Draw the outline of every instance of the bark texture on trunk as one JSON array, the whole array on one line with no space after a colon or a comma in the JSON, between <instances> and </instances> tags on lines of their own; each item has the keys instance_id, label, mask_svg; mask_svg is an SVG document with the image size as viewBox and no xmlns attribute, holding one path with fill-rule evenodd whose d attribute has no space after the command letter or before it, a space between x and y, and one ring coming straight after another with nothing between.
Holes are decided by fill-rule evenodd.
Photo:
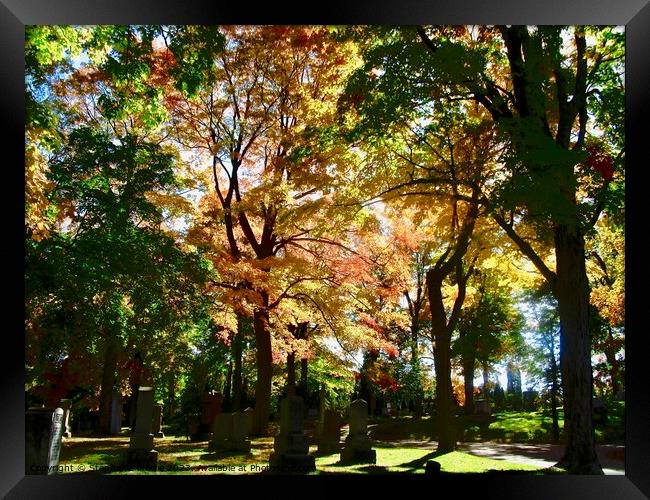
<instances>
[{"instance_id":1,"label":"bark texture on trunk","mask_svg":"<svg viewBox=\"0 0 650 500\"><path fill-rule=\"evenodd\" d=\"M592 390L593 377L591 363L591 339L589 329L589 288L585 265L584 240L582 235L575 225L558 225L555 232L555 249L557 265L557 281L555 289L559 308L560 328L561 369L565 404L565 424L567 444L565 454L559 464L570 472L578 474L603 474L596 452L592 412Z\"/></svg>"},{"instance_id":2,"label":"bark texture on trunk","mask_svg":"<svg viewBox=\"0 0 650 500\"><path fill-rule=\"evenodd\" d=\"M254 329L256 341L256 353L257 379L255 387L255 400L253 433L258 436L262 436L267 435L270 412L271 392L272 370L272 352L271 339L269 329L269 314L267 309L262 307L256 310L254 314ZM264 297L267 303L269 297Z\"/></svg>"}]
</instances>

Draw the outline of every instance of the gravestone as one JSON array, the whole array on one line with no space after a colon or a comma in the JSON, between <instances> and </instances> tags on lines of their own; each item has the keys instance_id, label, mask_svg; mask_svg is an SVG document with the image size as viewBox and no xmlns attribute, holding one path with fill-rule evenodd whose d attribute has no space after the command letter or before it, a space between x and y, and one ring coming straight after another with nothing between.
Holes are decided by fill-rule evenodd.
<instances>
[{"instance_id":1,"label":"gravestone","mask_svg":"<svg viewBox=\"0 0 650 500\"><path fill-rule=\"evenodd\" d=\"M250 407L248 407L243 412L245 416L247 428L247 432L248 436L251 436L253 432L253 426L254 422L253 418L254 414L254 409Z\"/></svg>"},{"instance_id":2,"label":"gravestone","mask_svg":"<svg viewBox=\"0 0 650 500\"><path fill-rule=\"evenodd\" d=\"M475 402L475 410L476 414L481 415L490 415L492 410L489 401L488 401L484 399L480 399Z\"/></svg>"},{"instance_id":3,"label":"gravestone","mask_svg":"<svg viewBox=\"0 0 650 500\"><path fill-rule=\"evenodd\" d=\"M337 411L330 409L325 409L323 416L323 420L320 426L320 430L317 444L319 453L323 454L340 453L340 429L343 423L341 415Z\"/></svg>"},{"instance_id":4,"label":"gravestone","mask_svg":"<svg viewBox=\"0 0 650 500\"><path fill-rule=\"evenodd\" d=\"M117 393L113 393L111 403L111 409L110 432L111 435L118 435L121 433L122 411L122 407L121 396Z\"/></svg>"},{"instance_id":5,"label":"gravestone","mask_svg":"<svg viewBox=\"0 0 650 500\"><path fill-rule=\"evenodd\" d=\"M162 431L162 426L163 406L159 404L155 404L157 405L153 405L152 428L152 432L155 438L163 438L164 434Z\"/></svg>"},{"instance_id":6,"label":"gravestone","mask_svg":"<svg viewBox=\"0 0 650 500\"><path fill-rule=\"evenodd\" d=\"M208 447L209 451L219 451L228 450L230 443L230 432L232 425L232 414L228 413L220 413L215 418L212 431L212 438Z\"/></svg>"},{"instance_id":7,"label":"gravestone","mask_svg":"<svg viewBox=\"0 0 650 500\"><path fill-rule=\"evenodd\" d=\"M158 452L153 449L152 419L153 413L153 399L154 395L152 387L144 387L140 386L137 401L135 431L131 436L127 456L127 466L150 470L157 470Z\"/></svg>"},{"instance_id":8,"label":"gravestone","mask_svg":"<svg viewBox=\"0 0 650 500\"><path fill-rule=\"evenodd\" d=\"M64 410L60 408L53 409L49 408L29 408L26 413L25 428L26 432L25 465L25 473L31 475L52 475L58 473L60 449L64 426Z\"/></svg>"},{"instance_id":9,"label":"gravestone","mask_svg":"<svg viewBox=\"0 0 650 500\"><path fill-rule=\"evenodd\" d=\"M231 421L231 428L229 448L228 449L232 451L245 452L250 452L251 448L251 442L248 438L248 424L245 416L243 412L236 412L232 414Z\"/></svg>"},{"instance_id":10,"label":"gravestone","mask_svg":"<svg viewBox=\"0 0 650 500\"><path fill-rule=\"evenodd\" d=\"M350 416L349 433L345 440L344 448L341 452L341 463L365 463L376 464L376 451L371 448L371 443L367 433L368 406L365 400L359 399L350 404Z\"/></svg>"},{"instance_id":11,"label":"gravestone","mask_svg":"<svg viewBox=\"0 0 650 500\"><path fill-rule=\"evenodd\" d=\"M274 450L271 454L269 461L271 467L286 472L307 472L315 470L315 456L308 455L309 449L308 441L303 428L303 401L301 397L288 395L280 404L280 431L274 440Z\"/></svg>"},{"instance_id":12,"label":"gravestone","mask_svg":"<svg viewBox=\"0 0 650 500\"><path fill-rule=\"evenodd\" d=\"M216 416L221 413L222 407L223 396L220 394L205 393L201 400L201 409L198 426L195 432L191 437L193 441L205 441L210 439L212 430Z\"/></svg>"},{"instance_id":13,"label":"gravestone","mask_svg":"<svg viewBox=\"0 0 650 500\"><path fill-rule=\"evenodd\" d=\"M71 428L71 413L72 401L67 399L62 399L58 406L64 410L63 421L63 438L68 439L72 437Z\"/></svg>"}]
</instances>

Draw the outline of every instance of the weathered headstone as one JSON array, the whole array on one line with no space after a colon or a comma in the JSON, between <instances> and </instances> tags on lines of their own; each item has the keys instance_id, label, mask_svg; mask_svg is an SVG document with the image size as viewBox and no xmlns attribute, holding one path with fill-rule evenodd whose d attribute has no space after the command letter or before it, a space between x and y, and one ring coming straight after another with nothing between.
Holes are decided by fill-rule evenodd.
<instances>
[{"instance_id":1,"label":"weathered headstone","mask_svg":"<svg viewBox=\"0 0 650 500\"><path fill-rule=\"evenodd\" d=\"M270 457L270 467L279 469L284 472L307 472L315 470L315 456L308 455L309 449L308 441L303 428L303 402L301 397L289 395L280 403L280 431L274 440L274 449Z\"/></svg>"},{"instance_id":2,"label":"weathered headstone","mask_svg":"<svg viewBox=\"0 0 650 500\"><path fill-rule=\"evenodd\" d=\"M159 404L155 404L157 405L153 405L152 428L152 432L155 438L163 438L164 434L162 431L162 426L163 406Z\"/></svg>"},{"instance_id":3,"label":"weathered headstone","mask_svg":"<svg viewBox=\"0 0 650 500\"><path fill-rule=\"evenodd\" d=\"M58 406L64 410L63 421L63 438L68 439L72 437L71 426L71 413L72 401L67 399L62 399Z\"/></svg>"},{"instance_id":4,"label":"weathered headstone","mask_svg":"<svg viewBox=\"0 0 650 500\"><path fill-rule=\"evenodd\" d=\"M115 393L112 395L111 406L110 435L118 435L121 433L122 411L122 406L121 397L119 393Z\"/></svg>"},{"instance_id":5,"label":"weathered headstone","mask_svg":"<svg viewBox=\"0 0 650 500\"><path fill-rule=\"evenodd\" d=\"M243 412L245 416L247 427L247 432L248 436L251 436L253 432L254 416L254 409L250 407L248 407Z\"/></svg>"},{"instance_id":6,"label":"weathered headstone","mask_svg":"<svg viewBox=\"0 0 650 500\"><path fill-rule=\"evenodd\" d=\"M343 423L341 415L337 411L330 409L325 409L323 416L323 420L321 425L317 443L318 447L318 452L322 454L340 453L340 429Z\"/></svg>"},{"instance_id":7,"label":"weathered headstone","mask_svg":"<svg viewBox=\"0 0 650 500\"><path fill-rule=\"evenodd\" d=\"M236 412L232 414L231 425L231 432L230 436L229 451L250 452L251 448L251 442L248 438L248 424L245 416L243 412Z\"/></svg>"},{"instance_id":8,"label":"weathered headstone","mask_svg":"<svg viewBox=\"0 0 650 500\"><path fill-rule=\"evenodd\" d=\"M371 443L367 433L368 407L366 401L359 399L350 404L350 416L349 433L345 440L344 448L341 452L341 463L376 463L376 451L371 448Z\"/></svg>"},{"instance_id":9,"label":"weathered headstone","mask_svg":"<svg viewBox=\"0 0 650 500\"><path fill-rule=\"evenodd\" d=\"M220 413L215 418L212 431L212 438L209 445L209 451L217 451L228 450L230 443L230 435L232 424L232 414L228 413Z\"/></svg>"},{"instance_id":10,"label":"weathered headstone","mask_svg":"<svg viewBox=\"0 0 650 500\"><path fill-rule=\"evenodd\" d=\"M64 410L60 408L53 409L49 408L29 408L26 413L26 429L25 474L52 475L58 472L60 450L64 424Z\"/></svg>"},{"instance_id":11,"label":"weathered headstone","mask_svg":"<svg viewBox=\"0 0 650 500\"><path fill-rule=\"evenodd\" d=\"M127 456L127 463L129 467L157 470L158 452L153 449L152 419L153 411L153 399L154 395L152 387L144 387L140 386L137 401L135 431L131 436Z\"/></svg>"}]
</instances>

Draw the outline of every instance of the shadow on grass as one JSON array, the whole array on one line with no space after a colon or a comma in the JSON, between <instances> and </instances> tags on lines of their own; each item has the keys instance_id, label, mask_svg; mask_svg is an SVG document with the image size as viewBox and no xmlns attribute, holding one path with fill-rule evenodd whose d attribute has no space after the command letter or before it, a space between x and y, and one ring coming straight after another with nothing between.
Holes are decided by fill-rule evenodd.
<instances>
[{"instance_id":1,"label":"shadow on grass","mask_svg":"<svg viewBox=\"0 0 650 500\"><path fill-rule=\"evenodd\" d=\"M436 451L429 453L420 458L407 462L401 464L397 467L409 468L409 472L419 469L424 469L426 465L427 461L431 460L440 456L447 454L448 452Z\"/></svg>"},{"instance_id":2,"label":"shadow on grass","mask_svg":"<svg viewBox=\"0 0 650 500\"><path fill-rule=\"evenodd\" d=\"M255 455L251 452L237 451L227 451L219 451L209 452L198 457L202 460L217 460L231 458L251 458Z\"/></svg>"}]
</instances>

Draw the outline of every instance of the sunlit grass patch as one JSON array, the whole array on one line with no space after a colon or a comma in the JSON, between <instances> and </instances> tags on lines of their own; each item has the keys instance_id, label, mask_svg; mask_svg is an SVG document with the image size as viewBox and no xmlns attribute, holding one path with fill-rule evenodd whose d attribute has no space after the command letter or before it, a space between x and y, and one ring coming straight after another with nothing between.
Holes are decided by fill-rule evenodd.
<instances>
[{"instance_id":1,"label":"sunlit grass patch","mask_svg":"<svg viewBox=\"0 0 650 500\"><path fill-rule=\"evenodd\" d=\"M97 471L106 474L119 475L123 474L134 475L169 474L191 475L216 474L267 474L269 456L272 451L273 437L253 439L251 453L219 452L209 452L207 442L192 443L182 440L155 440L155 447L158 452L158 470L129 470L125 464L128 439L81 439L77 442L73 439L64 443L59 464L73 466L65 469L63 473ZM403 447L398 444L374 442L373 446L377 455L376 464L339 464L339 453L315 457L317 470L310 475L329 474L423 474L428 460L439 461L442 473L478 473L490 471L519 471L542 472L542 468L533 466L474 456L463 452L455 452L439 455L431 449L416 447ZM309 452L316 455L317 447L312 444Z\"/></svg>"}]
</instances>

